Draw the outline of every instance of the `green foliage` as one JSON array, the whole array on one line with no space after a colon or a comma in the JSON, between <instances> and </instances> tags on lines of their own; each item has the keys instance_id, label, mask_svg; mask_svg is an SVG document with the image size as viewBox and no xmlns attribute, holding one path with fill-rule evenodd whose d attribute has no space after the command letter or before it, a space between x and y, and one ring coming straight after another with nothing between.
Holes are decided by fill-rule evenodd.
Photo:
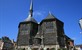
<instances>
[{"instance_id":1,"label":"green foliage","mask_svg":"<svg viewBox=\"0 0 82 50\"><path fill-rule=\"evenodd\" d=\"M63 48L63 50L68 50L65 48Z\"/></svg>"},{"instance_id":2,"label":"green foliage","mask_svg":"<svg viewBox=\"0 0 82 50\"><path fill-rule=\"evenodd\" d=\"M58 50L63 50L59 48Z\"/></svg>"},{"instance_id":3,"label":"green foliage","mask_svg":"<svg viewBox=\"0 0 82 50\"><path fill-rule=\"evenodd\" d=\"M25 48L22 49L25 50Z\"/></svg>"},{"instance_id":4,"label":"green foliage","mask_svg":"<svg viewBox=\"0 0 82 50\"><path fill-rule=\"evenodd\" d=\"M60 48L57 50L68 50L65 48Z\"/></svg>"}]
</instances>

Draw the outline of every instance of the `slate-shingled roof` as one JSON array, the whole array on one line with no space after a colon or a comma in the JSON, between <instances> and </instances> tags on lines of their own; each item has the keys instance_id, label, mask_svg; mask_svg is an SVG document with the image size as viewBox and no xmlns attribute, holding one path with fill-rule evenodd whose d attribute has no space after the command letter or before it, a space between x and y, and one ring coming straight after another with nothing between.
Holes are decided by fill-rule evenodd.
<instances>
[{"instance_id":1,"label":"slate-shingled roof","mask_svg":"<svg viewBox=\"0 0 82 50\"><path fill-rule=\"evenodd\" d=\"M28 18L27 18L22 22L32 22L37 23L37 21L32 17L28 16Z\"/></svg>"},{"instance_id":2,"label":"slate-shingled roof","mask_svg":"<svg viewBox=\"0 0 82 50\"><path fill-rule=\"evenodd\" d=\"M56 18L50 11L48 15L44 20L47 19L55 19Z\"/></svg>"}]
</instances>

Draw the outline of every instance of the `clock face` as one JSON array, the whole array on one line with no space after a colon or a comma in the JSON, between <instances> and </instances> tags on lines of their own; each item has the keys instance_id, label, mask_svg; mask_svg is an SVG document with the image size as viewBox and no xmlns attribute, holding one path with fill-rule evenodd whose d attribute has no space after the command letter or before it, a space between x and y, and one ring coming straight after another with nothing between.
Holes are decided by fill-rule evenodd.
<instances>
[{"instance_id":1,"label":"clock face","mask_svg":"<svg viewBox=\"0 0 82 50\"><path fill-rule=\"evenodd\" d=\"M29 32L29 28L30 30L29 24L21 24L20 28L20 32L22 35L30 33Z\"/></svg>"}]
</instances>

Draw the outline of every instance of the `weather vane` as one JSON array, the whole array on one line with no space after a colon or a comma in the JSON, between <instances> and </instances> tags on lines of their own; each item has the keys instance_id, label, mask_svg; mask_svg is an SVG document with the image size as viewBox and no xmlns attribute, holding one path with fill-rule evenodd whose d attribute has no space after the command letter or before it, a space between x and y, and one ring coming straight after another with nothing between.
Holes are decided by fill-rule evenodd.
<instances>
[{"instance_id":1,"label":"weather vane","mask_svg":"<svg viewBox=\"0 0 82 50\"><path fill-rule=\"evenodd\" d=\"M79 33L82 33L82 17L79 21L80 29L81 27L81 32Z\"/></svg>"}]
</instances>

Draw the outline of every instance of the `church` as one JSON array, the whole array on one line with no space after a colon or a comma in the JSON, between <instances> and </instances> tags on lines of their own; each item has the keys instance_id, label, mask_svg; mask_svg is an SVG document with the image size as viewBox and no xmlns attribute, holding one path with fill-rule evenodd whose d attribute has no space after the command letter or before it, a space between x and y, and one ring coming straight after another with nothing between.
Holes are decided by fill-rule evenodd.
<instances>
[{"instance_id":1,"label":"church","mask_svg":"<svg viewBox=\"0 0 82 50\"><path fill-rule=\"evenodd\" d=\"M45 19L44 19L39 23L32 17L33 15L33 4L32 0L31 1L30 8L28 17L23 21L19 23L18 30L19 28L18 32L17 41L17 50L57 50L61 48L64 48L68 50L73 48L74 44L74 40L73 40L67 36L66 36L64 32L64 28L62 27L64 27L64 23L55 17L53 14L49 12L49 13Z\"/></svg>"}]
</instances>

